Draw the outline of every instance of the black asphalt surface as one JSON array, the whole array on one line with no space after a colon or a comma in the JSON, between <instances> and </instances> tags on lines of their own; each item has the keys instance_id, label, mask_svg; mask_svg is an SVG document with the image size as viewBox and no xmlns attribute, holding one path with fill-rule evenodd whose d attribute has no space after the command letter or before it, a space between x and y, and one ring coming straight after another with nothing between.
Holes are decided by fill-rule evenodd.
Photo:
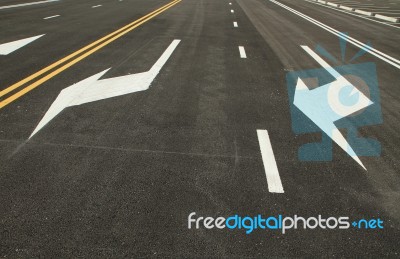
<instances>
[{"instance_id":1,"label":"black asphalt surface","mask_svg":"<svg viewBox=\"0 0 400 259\"><path fill-rule=\"evenodd\" d=\"M174 6L50 79L0 110L0 256L7 258L57 258L224 257L228 258L305 257L383 257L396 258L400 256L400 137L400 70L373 55L365 54L356 62L374 62L377 68L383 124L360 128L360 135L376 139L381 143L382 152L380 157L361 157L367 172L334 143L333 160L324 162L298 161L298 148L303 144L321 139L321 133L297 135L292 131L289 97L285 77L288 72L321 68L299 45L306 45L313 49L319 44L340 60L339 37L267 0L183 0ZM0 10L0 44L43 34L44 36L8 55L0 56L0 91L77 50L168 3L160 0L62 0L57 2ZM103 78L110 78L147 71L175 38L182 40L148 90L66 108L32 138L28 138L61 90L106 69L111 68ZM327 217L347 216L351 219L378 218L384 220L384 229L292 229L283 234L278 230L255 230L249 235L242 230L214 229L188 229L188 215L192 212L204 217L274 215L312 217L320 215ZM362 42L371 42L373 47L390 56L399 59L400 28L373 22L303 1L279 0L280 2ZM269 193L257 135L258 128L268 130L285 193ZM359 51L358 47L348 43L346 53L348 60ZM244 46L248 58L240 58L238 46ZM22 1L0 1L0 6L23 3ZM56 18L43 20L52 15L61 15ZM232 27L235 20L239 27Z\"/></svg>"}]
</instances>

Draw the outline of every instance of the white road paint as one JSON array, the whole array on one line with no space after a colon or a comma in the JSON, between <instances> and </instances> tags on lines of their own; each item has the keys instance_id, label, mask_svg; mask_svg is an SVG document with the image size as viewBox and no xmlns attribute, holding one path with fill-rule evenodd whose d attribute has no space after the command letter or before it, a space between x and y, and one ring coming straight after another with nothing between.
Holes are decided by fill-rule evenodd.
<instances>
[{"instance_id":1,"label":"white road paint","mask_svg":"<svg viewBox=\"0 0 400 259\"><path fill-rule=\"evenodd\" d=\"M365 16L359 15L349 11L350 10L340 10L336 8L335 8L309 0L303 0L320 6L322 6L326 8L332 9L343 13L363 19L368 20L372 22L382 24L386 26L389 26L393 28L400 29L400 27L393 25L387 22L384 22L372 19ZM342 8L343 6L339 7Z\"/></svg>"},{"instance_id":2,"label":"white road paint","mask_svg":"<svg viewBox=\"0 0 400 259\"><path fill-rule=\"evenodd\" d=\"M46 20L49 19L55 18L61 16L59 15L54 15L52 16L51 16L43 18L44 19Z\"/></svg>"},{"instance_id":3,"label":"white road paint","mask_svg":"<svg viewBox=\"0 0 400 259\"><path fill-rule=\"evenodd\" d=\"M245 50L243 46L239 46L238 48L239 48L240 57L243 58L247 58Z\"/></svg>"},{"instance_id":4,"label":"white road paint","mask_svg":"<svg viewBox=\"0 0 400 259\"><path fill-rule=\"evenodd\" d=\"M101 5L95 5L97 6L92 6L92 8L95 8L103 6Z\"/></svg>"},{"instance_id":5,"label":"white road paint","mask_svg":"<svg viewBox=\"0 0 400 259\"><path fill-rule=\"evenodd\" d=\"M229 5L232 5L232 3L229 3Z\"/></svg>"},{"instance_id":6,"label":"white road paint","mask_svg":"<svg viewBox=\"0 0 400 259\"><path fill-rule=\"evenodd\" d=\"M391 8L392 7L368 7L364 8L361 9L365 10L387 10Z\"/></svg>"},{"instance_id":7,"label":"white road paint","mask_svg":"<svg viewBox=\"0 0 400 259\"><path fill-rule=\"evenodd\" d=\"M234 13L234 10L231 10L231 13Z\"/></svg>"},{"instance_id":8,"label":"white road paint","mask_svg":"<svg viewBox=\"0 0 400 259\"><path fill-rule=\"evenodd\" d=\"M375 14L372 12L366 11L359 9L355 9L355 11L353 12L368 16L372 16Z\"/></svg>"},{"instance_id":9,"label":"white road paint","mask_svg":"<svg viewBox=\"0 0 400 259\"><path fill-rule=\"evenodd\" d=\"M43 35L40 35L23 39L7 43L1 44L0 47L0 55L7 55L19 49L41 37L45 35L46 34L41 34Z\"/></svg>"},{"instance_id":10,"label":"white road paint","mask_svg":"<svg viewBox=\"0 0 400 259\"><path fill-rule=\"evenodd\" d=\"M154 65L146 72L118 77L99 80L109 69L103 71L62 90L58 96L30 136L29 139L31 138L48 123L61 112L66 108L100 100L128 94L140 91L147 90L161 69L163 67L178 45L181 40L174 40L164 52Z\"/></svg>"},{"instance_id":11,"label":"white road paint","mask_svg":"<svg viewBox=\"0 0 400 259\"><path fill-rule=\"evenodd\" d=\"M398 15L400 14L400 10L395 10L397 11L393 10L385 10L379 11L381 10L376 11L375 9L375 11L371 10L375 13L382 13L389 14Z\"/></svg>"},{"instance_id":12,"label":"white road paint","mask_svg":"<svg viewBox=\"0 0 400 259\"><path fill-rule=\"evenodd\" d=\"M398 23L400 20L400 18L391 17L386 15L382 15L382 13L378 14L376 14L375 17L376 18L384 20L395 23ZM400 12L398 16L400 17Z\"/></svg>"},{"instance_id":13,"label":"white road paint","mask_svg":"<svg viewBox=\"0 0 400 259\"><path fill-rule=\"evenodd\" d=\"M20 4L4 6L0 6L0 9L6 9L20 7L34 5L47 3L59 1L60 0L47 0L43 1L33 2Z\"/></svg>"},{"instance_id":14,"label":"white road paint","mask_svg":"<svg viewBox=\"0 0 400 259\"><path fill-rule=\"evenodd\" d=\"M284 192L275 158L270 140L269 135L267 130L257 130L257 134L259 142L263 163L267 180L269 192L274 193L284 193Z\"/></svg>"},{"instance_id":15,"label":"white road paint","mask_svg":"<svg viewBox=\"0 0 400 259\"><path fill-rule=\"evenodd\" d=\"M333 28L306 15L274 0L270 0L271 2L276 4L295 14L329 32L358 47L391 65L399 69L400 69L400 60L397 59L380 51L361 42L347 35L340 32Z\"/></svg>"},{"instance_id":16,"label":"white road paint","mask_svg":"<svg viewBox=\"0 0 400 259\"><path fill-rule=\"evenodd\" d=\"M237 22L233 22L233 26L235 27L239 27L238 26Z\"/></svg>"},{"instance_id":17,"label":"white road paint","mask_svg":"<svg viewBox=\"0 0 400 259\"><path fill-rule=\"evenodd\" d=\"M311 91L299 77L298 79L294 99L294 105L297 107L334 141L336 143L358 163L365 170L367 170L348 142L334 124L334 122L367 107L373 103L361 92L354 86L351 95L357 94L359 101L355 104L351 106L344 106L338 103L336 98L343 87L352 86L350 82L333 68L316 53L307 46L300 46L330 74L336 79L334 81ZM333 114L321 114L314 108L319 106L323 110L323 105L318 103L321 96L317 93L323 91L323 88L327 90L329 106L335 113Z\"/></svg>"}]
</instances>

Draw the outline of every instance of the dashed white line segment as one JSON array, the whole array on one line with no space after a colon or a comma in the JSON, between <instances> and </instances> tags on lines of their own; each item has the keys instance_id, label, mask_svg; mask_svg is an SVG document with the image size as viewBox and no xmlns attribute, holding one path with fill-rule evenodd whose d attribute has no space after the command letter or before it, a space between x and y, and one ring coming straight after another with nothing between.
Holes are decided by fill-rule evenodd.
<instances>
[{"instance_id":1,"label":"dashed white line segment","mask_svg":"<svg viewBox=\"0 0 400 259\"><path fill-rule=\"evenodd\" d=\"M238 26L237 22L233 22L233 26L235 27L239 27Z\"/></svg>"},{"instance_id":2,"label":"dashed white line segment","mask_svg":"<svg viewBox=\"0 0 400 259\"><path fill-rule=\"evenodd\" d=\"M245 50L243 46L239 46L239 51L241 59L242 58L247 58Z\"/></svg>"},{"instance_id":3,"label":"dashed white line segment","mask_svg":"<svg viewBox=\"0 0 400 259\"><path fill-rule=\"evenodd\" d=\"M270 140L269 135L267 130L257 130L257 134L259 142L263 163L267 180L269 192L274 193L284 193L282 184L277 166L271 143Z\"/></svg>"},{"instance_id":4,"label":"dashed white line segment","mask_svg":"<svg viewBox=\"0 0 400 259\"><path fill-rule=\"evenodd\" d=\"M43 18L44 19L46 20L49 19L55 18L61 16L59 15L54 15L52 16L51 16Z\"/></svg>"},{"instance_id":5,"label":"dashed white line segment","mask_svg":"<svg viewBox=\"0 0 400 259\"><path fill-rule=\"evenodd\" d=\"M95 5L97 6L92 6L92 8L95 8L103 6L101 5Z\"/></svg>"}]
</instances>

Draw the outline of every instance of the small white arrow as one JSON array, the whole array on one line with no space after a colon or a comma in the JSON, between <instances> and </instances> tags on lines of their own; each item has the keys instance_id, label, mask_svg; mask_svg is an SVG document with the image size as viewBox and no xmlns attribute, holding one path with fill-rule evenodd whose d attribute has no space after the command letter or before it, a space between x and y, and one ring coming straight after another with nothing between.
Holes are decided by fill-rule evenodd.
<instances>
[{"instance_id":1,"label":"small white arrow","mask_svg":"<svg viewBox=\"0 0 400 259\"><path fill-rule=\"evenodd\" d=\"M0 55L7 55L19 49L41 37L45 35L46 34L41 34L43 35L40 35L32 37L19 40L7 43L1 44L0 45Z\"/></svg>"},{"instance_id":2,"label":"small white arrow","mask_svg":"<svg viewBox=\"0 0 400 259\"><path fill-rule=\"evenodd\" d=\"M332 82L311 90L310 90L303 81L299 77L298 79L295 91L294 104L297 107L347 153L362 167L367 170L352 148L344 137L334 123L335 122L369 106L373 103L360 91L345 78L341 75L313 51L308 46L300 46L312 57L329 73L336 79ZM347 106L340 103L338 99L340 91L345 87L353 87L350 96L357 95L358 99L357 103L351 106Z\"/></svg>"},{"instance_id":3,"label":"small white arrow","mask_svg":"<svg viewBox=\"0 0 400 259\"><path fill-rule=\"evenodd\" d=\"M147 90L152 82L171 55L181 40L174 40L165 51L149 71L131 75L99 80L109 69L103 71L62 90L47 112L30 136L29 139L35 135L40 130L50 121L66 108L100 100L128 94L140 91Z\"/></svg>"}]
</instances>

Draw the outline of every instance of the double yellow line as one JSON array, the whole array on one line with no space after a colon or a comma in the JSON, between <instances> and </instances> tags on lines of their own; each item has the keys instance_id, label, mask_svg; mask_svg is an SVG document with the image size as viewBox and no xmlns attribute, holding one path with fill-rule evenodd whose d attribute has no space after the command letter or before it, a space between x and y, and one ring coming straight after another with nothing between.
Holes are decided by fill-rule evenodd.
<instances>
[{"instance_id":1,"label":"double yellow line","mask_svg":"<svg viewBox=\"0 0 400 259\"><path fill-rule=\"evenodd\" d=\"M50 79L70 67L119 38L146 22L170 8L180 2L182 0L175 0L171 2L119 29L84 47L59 60L35 73L1 91L0 92L0 97L4 96L18 88L30 82L53 69L61 65L62 66L53 71L8 97L0 102L0 109L24 95Z\"/></svg>"}]
</instances>

